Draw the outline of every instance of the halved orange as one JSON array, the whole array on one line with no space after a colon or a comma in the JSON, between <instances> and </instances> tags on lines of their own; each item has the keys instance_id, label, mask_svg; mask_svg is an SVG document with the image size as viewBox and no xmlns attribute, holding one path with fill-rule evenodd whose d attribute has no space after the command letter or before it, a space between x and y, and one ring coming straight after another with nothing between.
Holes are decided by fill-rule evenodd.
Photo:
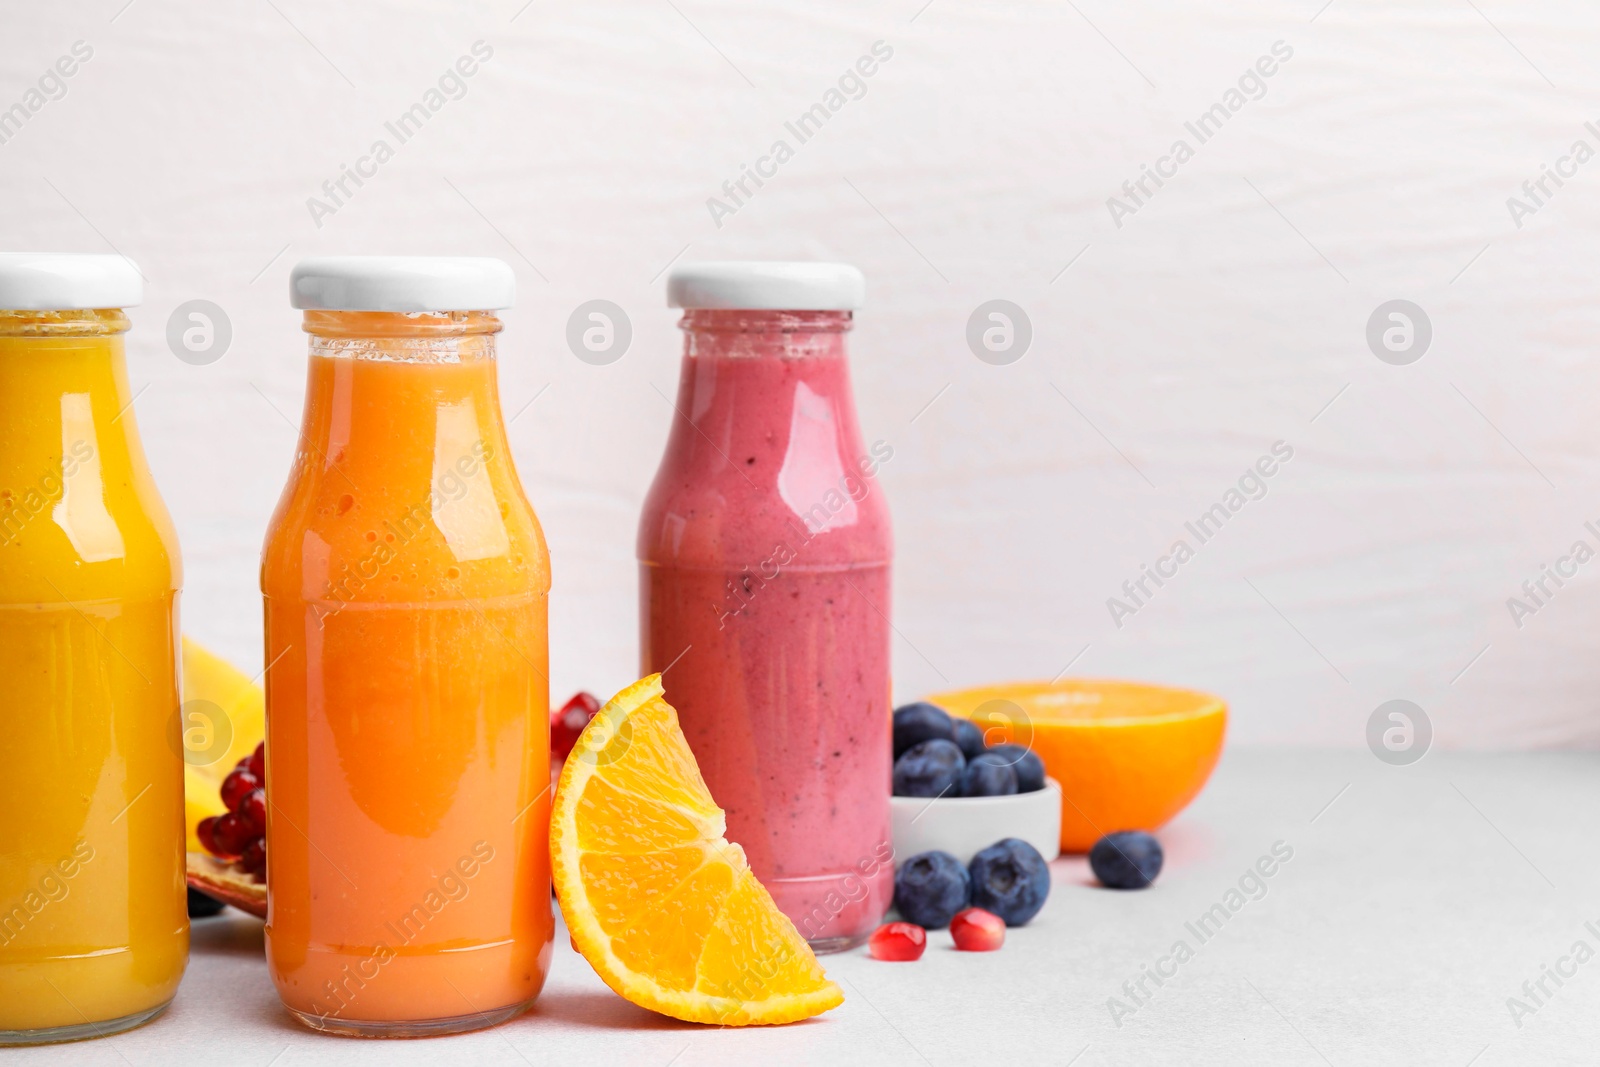
<instances>
[{"instance_id":1,"label":"halved orange","mask_svg":"<svg viewBox=\"0 0 1600 1067\"><path fill-rule=\"evenodd\" d=\"M826 978L813 953L750 870L741 847L725 840L725 817L706 787L657 675L650 675L614 696L584 729L561 771L553 804L550 841L554 885L574 945L611 989L635 1004L681 1020L722 1025L778 1024L809 1018L843 1002L841 989Z\"/></svg>"},{"instance_id":2,"label":"halved orange","mask_svg":"<svg viewBox=\"0 0 1600 1067\"><path fill-rule=\"evenodd\" d=\"M1074 679L1050 683L1013 683L932 695L926 700L979 724L991 744L1004 740L1031 746L1063 789L1061 847L1064 852L1086 852L1103 833L1135 829L1153 831L1168 822L1200 792L1219 758L1226 728L1227 706L1221 699L1201 692L1130 682Z\"/></svg>"}]
</instances>

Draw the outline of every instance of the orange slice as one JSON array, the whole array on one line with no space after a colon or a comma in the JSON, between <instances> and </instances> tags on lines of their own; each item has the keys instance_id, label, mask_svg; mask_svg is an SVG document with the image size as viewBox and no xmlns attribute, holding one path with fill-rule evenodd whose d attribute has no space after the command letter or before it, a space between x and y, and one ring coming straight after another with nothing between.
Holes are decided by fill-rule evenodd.
<instances>
[{"instance_id":1,"label":"orange slice","mask_svg":"<svg viewBox=\"0 0 1600 1067\"><path fill-rule=\"evenodd\" d=\"M843 993L824 973L811 950L748 867L742 848L725 840L725 817L706 787L671 706L665 701L659 675L650 675L614 696L584 729L560 773L553 804L550 842L555 890L574 945L611 989L635 1004L681 1020L730 1026L787 1023L815 1016L842 1003Z\"/></svg>"},{"instance_id":2,"label":"orange slice","mask_svg":"<svg viewBox=\"0 0 1600 1067\"><path fill-rule=\"evenodd\" d=\"M1054 683L1013 683L933 695L925 699L981 726L990 745L1008 740L1031 746L1063 789L1061 847L1064 852L1085 853L1102 834L1122 830L1155 830L1170 820L1202 790L1220 756L1228 711L1222 699L1196 691L1120 681L1065 680Z\"/></svg>"}]
</instances>

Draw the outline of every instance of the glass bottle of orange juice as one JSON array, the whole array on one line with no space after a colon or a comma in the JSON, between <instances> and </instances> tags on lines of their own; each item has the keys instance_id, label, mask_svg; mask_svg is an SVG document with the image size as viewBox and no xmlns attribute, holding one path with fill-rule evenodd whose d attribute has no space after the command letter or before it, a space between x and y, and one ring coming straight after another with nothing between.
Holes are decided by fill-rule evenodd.
<instances>
[{"instance_id":1,"label":"glass bottle of orange juice","mask_svg":"<svg viewBox=\"0 0 1600 1067\"><path fill-rule=\"evenodd\" d=\"M304 261L292 271L291 295L310 337L308 383L298 452L265 542L261 579L265 599L268 959L279 994L296 1019L319 1030L358 1036L427 1036L493 1025L528 1008L544 983L553 935L548 869L549 765L547 606L550 572L543 535L513 467L497 390L494 310L512 306L515 277L499 259L335 256Z\"/></svg>"},{"instance_id":2,"label":"glass bottle of orange juice","mask_svg":"<svg viewBox=\"0 0 1600 1067\"><path fill-rule=\"evenodd\" d=\"M125 309L142 301L142 277L121 256L0 254L0 782L0 1045L60 1041L111 1034L149 1021L171 1002L186 966L189 930L185 903L183 761L178 731L177 597L182 582L177 540L140 448L124 356Z\"/></svg>"}]
</instances>

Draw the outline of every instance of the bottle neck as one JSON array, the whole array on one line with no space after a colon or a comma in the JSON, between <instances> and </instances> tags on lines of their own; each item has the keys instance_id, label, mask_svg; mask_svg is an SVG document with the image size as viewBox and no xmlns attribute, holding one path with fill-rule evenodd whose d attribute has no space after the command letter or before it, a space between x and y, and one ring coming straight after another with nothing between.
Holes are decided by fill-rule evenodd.
<instances>
[{"instance_id":1,"label":"bottle neck","mask_svg":"<svg viewBox=\"0 0 1600 1067\"><path fill-rule=\"evenodd\" d=\"M0 310L0 353L7 361L3 379L8 387L0 392L18 402L18 409L31 412L30 425L43 418L43 412L61 408L64 435L78 432L71 424L81 424L91 413L100 430L102 449L123 452L133 424L123 336L131 324L121 309L46 310ZM25 394L29 408L22 407Z\"/></svg>"},{"instance_id":2,"label":"bottle neck","mask_svg":"<svg viewBox=\"0 0 1600 1067\"><path fill-rule=\"evenodd\" d=\"M371 495L399 494L407 505L460 494L459 480L486 466L510 465L497 387L494 335L502 325L489 311L424 314L307 311L304 328L310 336L306 402L302 425L301 470L315 479L327 479L343 493L355 490Z\"/></svg>"},{"instance_id":3,"label":"bottle neck","mask_svg":"<svg viewBox=\"0 0 1600 1067\"><path fill-rule=\"evenodd\" d=\"M309 336L308 383L303 435L325 464L333 465L350 449L373 454L366 462L433 445L436 434L454 439L472 427L472 438L459 445L469 450L485 435L498 445L501 428L495 366L495 335L503 326L492 312L399 313L313 310L305 313L303 328Z\"/></svg>"},{"instance_id":4,"label":"bottle neck","mask_svg":"<svg viewBox=\"0 0 1600 1067\"><path fill-rule=\"evenodd\" d=\"M843 359L846 354L845 336L852 327L852 314L847 311L796 311L688 309L678 324L685 333L685 358L711 360L760 358L788 359L823 358Z\"/></svg>"},{"instance_id":5,"label":"bottle neck","mask_svg":"<svg viewBox=\"0 0 1600 1067\"><path fill-rule=\"evenodd\" d=\"M458 597L518 595L549 587L542 537L516 476L498 396L494 336L501 324L491 312L420 314L312 311L304 316L310 349L305 407L296 462L272 523L263 557L262 588L270 596L320 601L329 614L352 602L423 604Z\"/></svg>"},{"instance_id":6,"label":"bottle neck","mask_svg":"<svg viewBox=\"0 0 1600 1067\"><path fill-rule=\"evenodd\" d=\"M97 337L123 334L130 328L129 319L121 309L30 310L0 309L0 337Z\"/></svg>"},{"instance_id":7,"label":"bottle neck","mask_svg":"<svg viewBox=\"0 0 1600 1067\"><path fill-rule=\"evenodd\" d=\"M137 439L122 336L130 324L121 310L66 311L0 310L0 391L24 417L9 426L5 449L13 458L26 454L35 463L48 456L64 464L74 450L89 450L112 463L125 464L136 459Z\"/></svg>"},{"instance_id":8,"label":"bottle neck","mask_svg":"<svg viewBox=\"0 0 1600 1067\"><path fill-rule=\"evenodd\" d=\"M726 492L781 496L801 513L856 466L862 452L843 341L851 323L849 312L690 311L683 317L686 342L673 428L668 447L668 464L703 484L723 486Z\"/></svg>"},{"instance_id":9,"label":"bottle neck","mask_svg":"<svg viewBox=\"0 0 1600 1067\"><path fill-rule=\"evenodd\" d=\"M495 336L503 327L497 315L488 311L411 313L309 310L304 313L303 328L310 337L311 355L408 363L459 363L495 359Z\"/></svg>"},{"instance_id":10,"label":"bottle neck","mask_svg":"<svg viewBox=\"0 0 1600 1067\"><path fill-rule=\"evenodd\" d=\"M122 339L130 323L119 309L67 311L0 310L0 393L15 414L0 442L0 547L20 539L43 552L53 546L86 564L124 559L126 538L149 526L151 514L165 522L139 443Z\"/></svg>"},{"instance_id":11,"label":"bottle neck","mask_svg":"<svg viewBox=\"0 0 1600 1067\"><path fill-rule=\"evenodd\" d=\"M777 544L797 566L813 567L887 560L890 552L887 511L873 481L883 457L862 445L851 388L844 340L852 324L849 312L717 311L694 309L684 314L685 347L671 433L640 524L639 559L681 567L735 570L770 557Z\"/></svg>"}]
</instances>

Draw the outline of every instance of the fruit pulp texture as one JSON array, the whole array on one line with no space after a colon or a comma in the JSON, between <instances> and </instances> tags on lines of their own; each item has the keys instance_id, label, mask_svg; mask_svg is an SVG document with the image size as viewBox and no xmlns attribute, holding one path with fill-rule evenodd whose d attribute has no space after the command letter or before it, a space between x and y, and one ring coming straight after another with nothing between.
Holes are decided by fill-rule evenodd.
<instances>
[{"instance_id":1,"label":"fruit pulp texture","mask_svg":"<svg viewBox=\"0 0 1600 1067\"><path fill-rule=\"evenodd\" d=\"M175 534L141 454L120 334L75 332L58 313L0 312L0 678L4 679L0 711L0 1031L15 1032L107 1022L159 1009L172 998L186 965L188 944L184 866L183 761L177 736L178 690L176 602L182 575ZM126 328L120 313L78 312L83 331ZM46 333L18 335L25 322Z\"/></svg>"},{"instance_id":2,"label":"fruit pulp texture","mask_svg":"<svg viewBox=\"0 0 1600 1067\"><path fill-rule=\"evenodd\" d=\"M492 356L458 354L454 361L425 362L312 352L301 450L268 536L263 563L267 663L268 953L271 972L284 1003L317 1025L405 1023L485 1014L533 1000L544 982L552 939L548 855L547 555L541 531L514 472L501 418Z\"/></svg>"},{"instance_id":3,"label":"fruit pulp texture","mask_svg":"<svg viewBox=\"0 0 1600 1067\"><path fill-rule=\"evenodd\" d=\"M889 449L864 449L856 422L843 339L850 319L844 313L690 312L672 436L645 506L639 538L643 671L659 672L712 795L727 812L727 837L743 846L754 872L805 939L821 949L841 948L866 938L886 911L894 892L890 835L889 516L874 475Z\"/></svg>"}]
</instances>

